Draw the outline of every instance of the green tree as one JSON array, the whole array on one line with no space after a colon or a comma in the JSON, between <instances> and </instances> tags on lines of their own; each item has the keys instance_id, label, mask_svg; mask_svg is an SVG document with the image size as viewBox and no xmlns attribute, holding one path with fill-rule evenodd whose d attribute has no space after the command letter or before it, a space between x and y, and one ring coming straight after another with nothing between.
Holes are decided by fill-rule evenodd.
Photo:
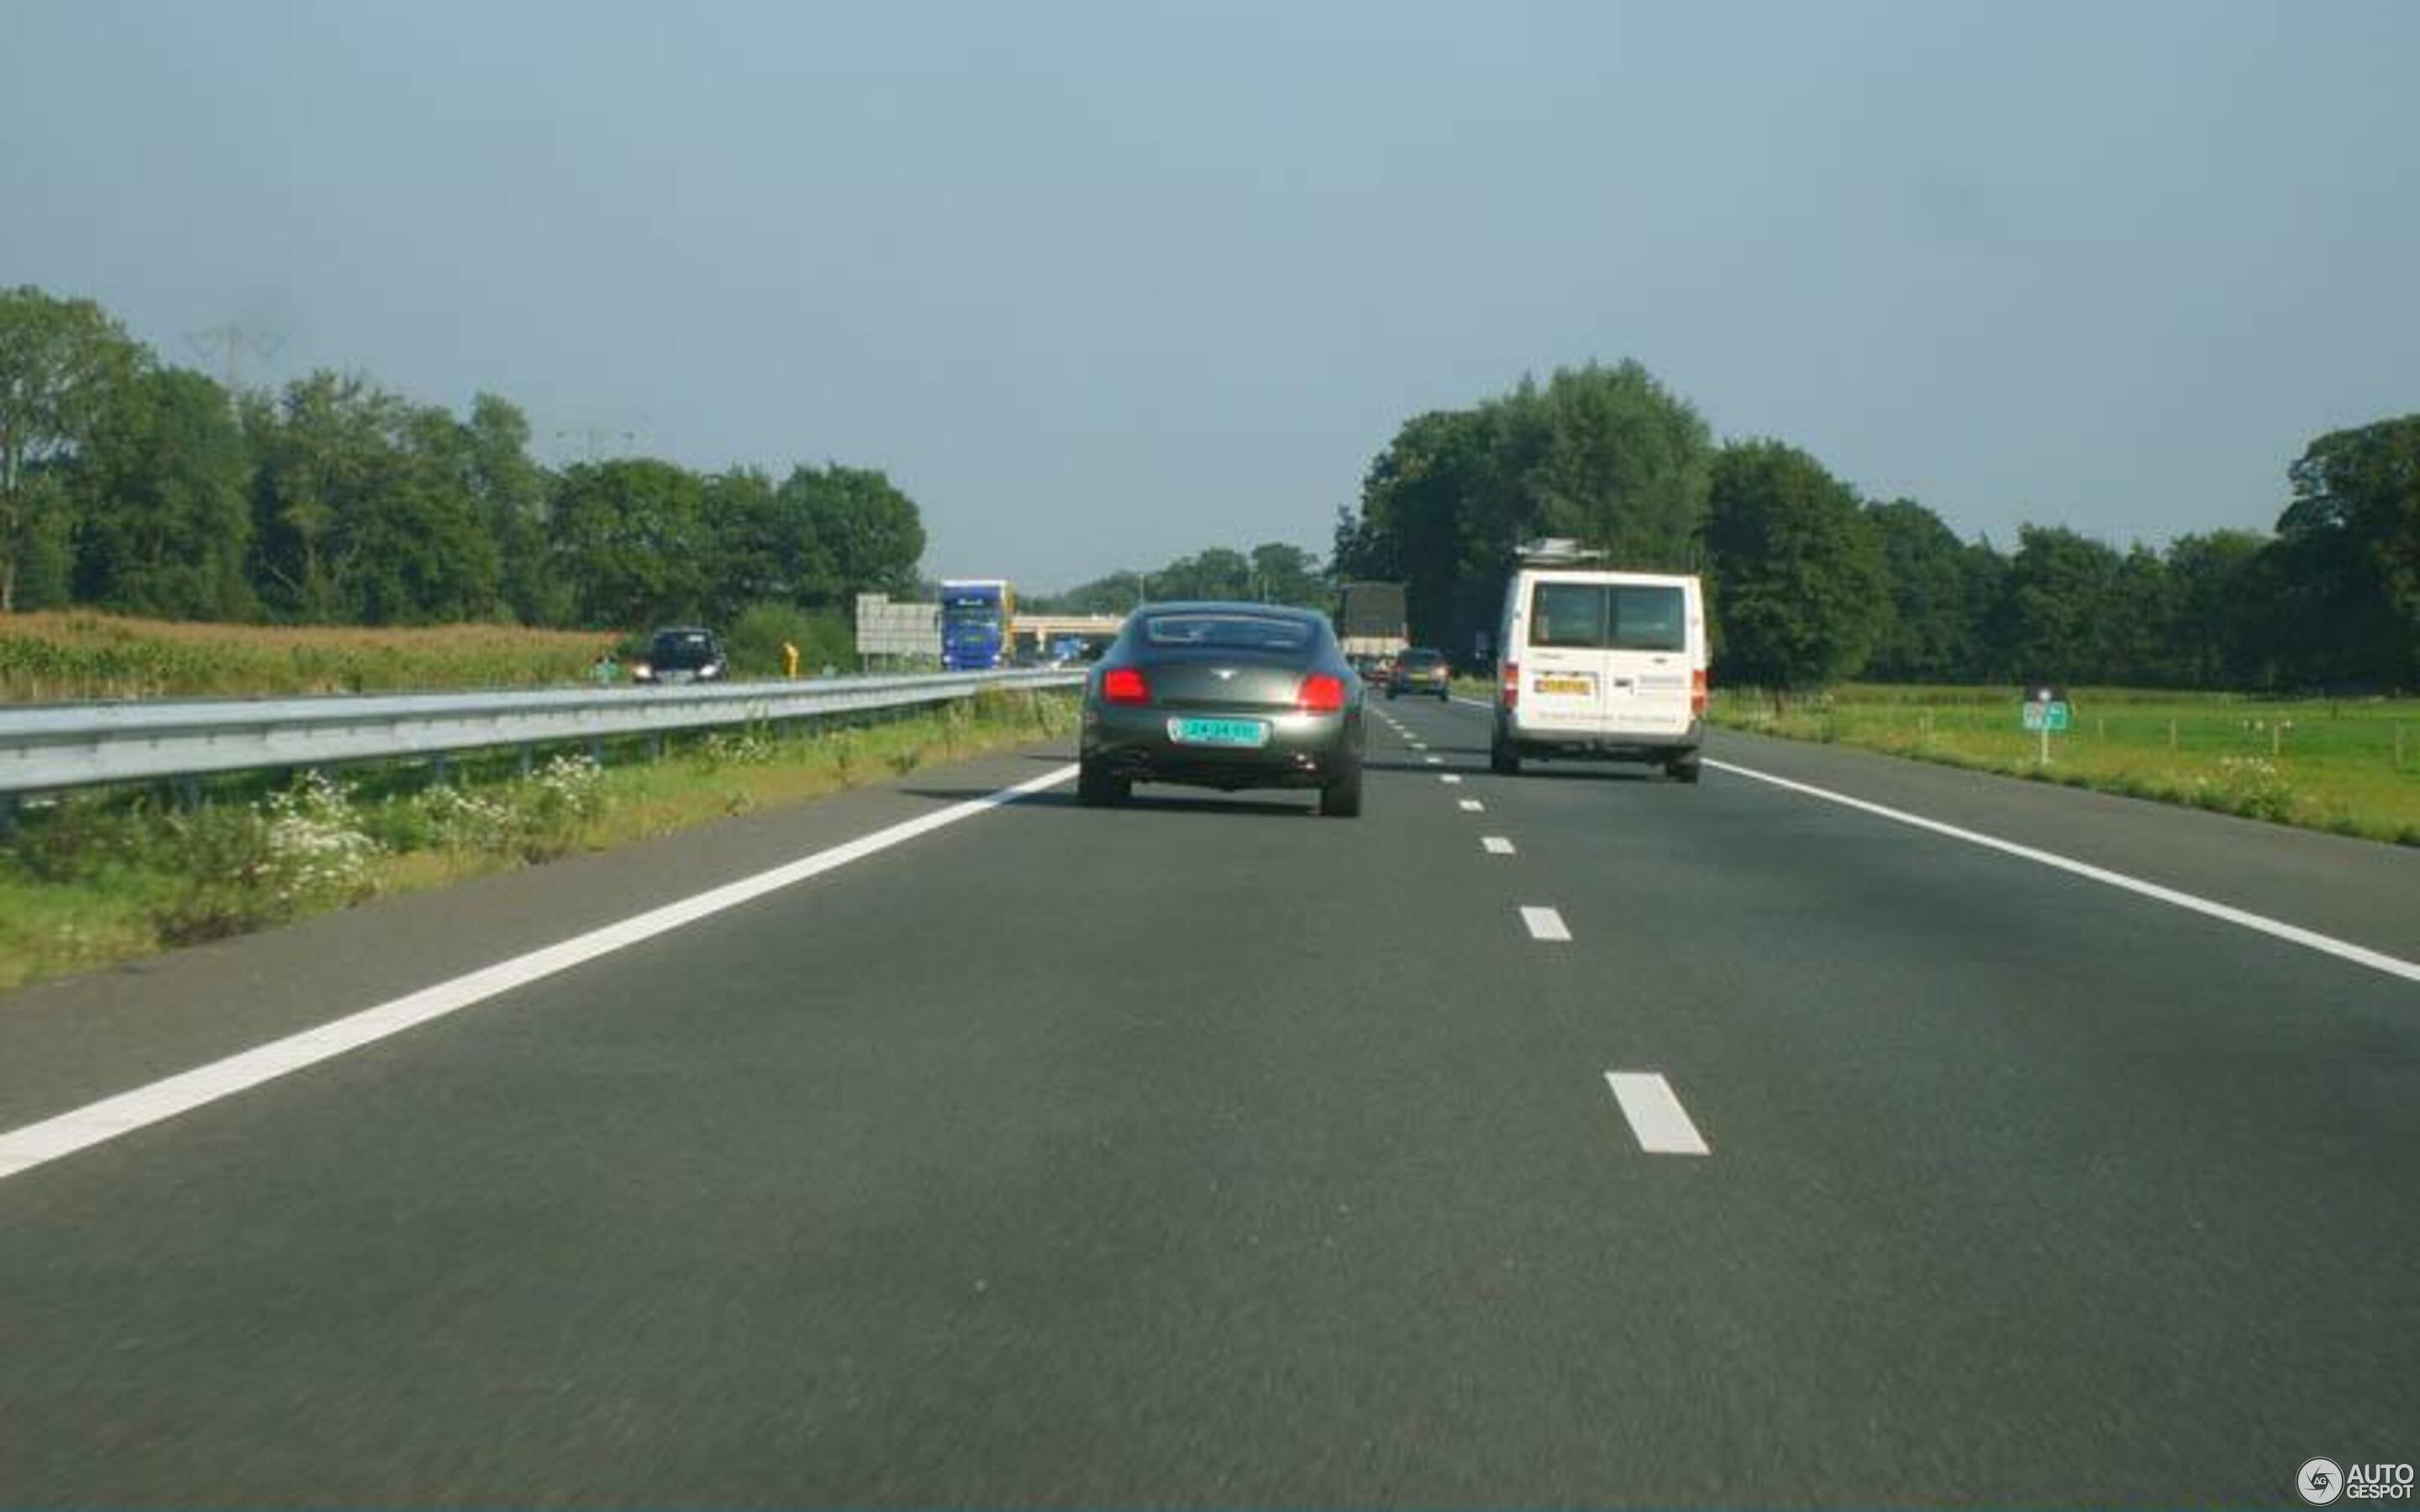
<instances>
[{"instance_id":1,"label":"green tree","mask_svg":"<svg viewBox=\"0 0 2420 1512\"><path fill-rule=\"evenodd\" d=\"M903 598L918 590L917 569L926 543L919 511L913 501L892 485L883 471L830 465L820 470L797 468L780 489L799 509L829 574L808 601L838 607L861 593L882 593Z\"/></svg>"},{"instance_id":2,"label":"green tree","mask_svg":"<svg viewBox=\"0 0 2420 1512\"><path fill-rule=\"evenodd\" d=\"M1880 678L1916 682L1949 682L1966 674L1976 661L1979 617L1968 548L1931 510L1911 499L1867 504L1865 513L1880 535L1893 608L1889 627L1874 647L1869 669Z\"/></svg>"},{"instance_id":3,"label":"green tree","mask_svg":"<svg viewBox=\"0 0 2420 1512\"><path fill-rule=\"evenodd\" d=\"M147 355L94 301L56 299L29 285L0 292L0 613L13 612L29 594L31 567L43 567L43 598L65 590L70 491L56 475L99 424L105 408L147 361Z\"/></svg>"},{"instance_id":4,"label":"green tree","mask_svg":"<svg viewBox=\"0 0 2420 1512\"><path fill-rule=\"evenodd\" d=\"M1811 455L1775 440L1727 445L1713 459L1707 540L1715 612L1723 628L1720 674L1725 680L1786 692L1823 686L1855 672L1888 627L1891 608L1882 539L1851 489L1835 479Z\"/></svg>"},{"instance_id":5,"label":"green tree","mask_svg":"<svg viewBox=\"0 0 2420 1512\"><path fill-rule=\"evenodd\" d=\"M706 480L706 504L719 548L712 594L718 618L727 617L737 606L760 602L838 607L834 567L818 536L815 515L820 486L816 474L795 471L787 483L776 489L768 475L755 469L735 469Z\"/></svg>"},{"instance_id":6,"label":"green tree","mask_svg":"<svg viewBox=\"0 0 2420 1512\"><path fill-rule=\"evenodd\" d=\"M1249 554L1254 598L1272 603L1305 608L1326 608L1333 595L1316 556L1306 548L1287 543L1262 543L1251 548Z\"/></svg>"},{"instance_id":7,"label":"green tree","mask_svg":"<svg viewBox=\"0 0 2420 1512\"><path fill-rule=\"evenodd\" d=\"M2138 542L2120 560L2108 608L2102 680L2126 686L2175 687L2186 680L2177 637L2178 609L2175 588L2163 557Z\"/></svg>"},{"instance_id":8,"label":"green tree","mask_svg":"<svg viewBox=\"0 0 2420 1512\"><path fill-rule=\"evenodd\" d=\"M348 511L384 484L389 434L401 423L401 403L359 378L322 370L289 384L274 400L249 400L242 409L257 464L254 484L254 581L262 599L282 617L308 622L333 622L343 618L338 563Z\"/></svg>"},{"instance_id":9,"label":"green tree","mask_svg":"<svg viewBox=\"0 0 2420 1512\"><path fill-rule=\"evenodd\" d=\"M1642 570L1695 571L1707 504L1710 434L1695 409L1668 391L1634 360L1615 365L1557 370L1544 389L1498 402L1521 419L1509 428L1515 436L1534 429L1537 452L1519 451L1518 488L1531 505L1527 519L1537 533L1572 536L1606 550L1610 560Z\"/></svg>"},{"instance_id":10,"label":"green tree","mask_svg":"<svg viewBox=\"0 0 2420 1512\"><path fill-rule=\"evenodd\" d=\"M662 624L699 620L706 608L713 538L706 518L703 483L697 476L664 461L638 458L574 465L558 476L551 511L551 543L556 572L572 589L577 623L589 628L640 631Z\"/></svg>"},{"instance_id":11,"label":"green tree","mask_svg":"<svg viewBox=\"0 0 2420 1512\"><path fill-rule=\"evenodd\" d=\"M1994 637L2003 650L2005 672L2022 681L2061 683L2106 680L2114 661L2115 631L2122 608L2118 601L2122 560L2113 548L2064 528L2026 525L2020 529L2018 551L2013 555L1993 618Z\"/></svg>"},{"instance_id":12,"label":"green tree","mask_svg":"<svg viewBox=\"0 0 2420 1512\"><path fill-rule=\"evenodd\" d=\"M442 408L402 406L399 427L387 439L377 481L365 495L349 501L340 521L340 594L344 619L360 625L448 623L498 618L504 614L499 545L474 492L476 459L471 433Z\"/></svg>"},{"instance_id":13,"label":"green tree","mask_svg":"<svg viewBox=\"0 0 2420 1512\"><path fill-rule=\"evenodd\" d=\"M132 379L97 423L73 471L78 520L76 591L77 600L128 613L179 619L244 620L256 610L245 569L252 525L247 493L253 467L250 446L223 387L198 371L173 368L144 370Z\"/></svg>"},{"instance_id":14,"label":"green tree","mask_svg":"<svg viewBox=\"0 0 2420 1512\"><path fill-rule=\"evenodd\" d=\"M2165 555L2171 591L2170 657L2178 678L2188 686L2211 688L2248 686L2264 677L2265 614L2254 568L2268 543L2258 532L2223 530L2174 538Z\"/></svg>"},{"instance_id":15,"label":"green tree","mask_svg":"<svg viewBox=\"0 0 2420 1512\"><path fill-rule=\"evenodd\" d=\"M570 588L551 573L547 529L549 480L545 470L528 454L532 429L523 412L508 399L485 392L475 394L465 432L463 486L497 552L498 591L510 612L523 624L555 625L571 624L574 609Z\"/></svg>"},{"instance_id":16,"label":"green tree","mask_svg":"<svg viewBox=\"0 0 2420 1512\"><path fill-rule=\"evenodd\" d=\"M2420 680L2420 414L2330 433L2313 441L2288 471L2294 498L2279 518L2273 567L2288 585L2288 627L2300 679L2409 686Z\"/></svg>"},{"instance_id":17,"label":"green tree","mask_svg":"<svg viewBox=\"0 0 2420 1512\"><path fill-rule=\"evenodd\" d=\"M1373 461L1364 480L1359 518L1339 518L1331 573L1339 580L1404 580L1413 635L1433 643L1460 646L1494 627L1517 543L1539 534L1570 536L1605 550L1620 565L1647 569L1695 569L1706 507L1708 433L1693 408L1662 387L1636 362L1558 370L1543 387L1530 379L1472 409L1430 412L1409 420Z\"/></svg>"},{"instance_id":18,"label":"green tree","mask_svg":"<svg viewBox=\"0 0 2420 1512\"><path fill-rule=\"evenodd\" d=\"M288 385L277 401L246 409L260 465L254 485L256 580L265 599L288 618L370 625L439 622L489 617L500 607L502 568L497 541L473 492L479 470L477 439L442 409L414 406L360 378L322 371Z\"/></svg>"}]
</instances>

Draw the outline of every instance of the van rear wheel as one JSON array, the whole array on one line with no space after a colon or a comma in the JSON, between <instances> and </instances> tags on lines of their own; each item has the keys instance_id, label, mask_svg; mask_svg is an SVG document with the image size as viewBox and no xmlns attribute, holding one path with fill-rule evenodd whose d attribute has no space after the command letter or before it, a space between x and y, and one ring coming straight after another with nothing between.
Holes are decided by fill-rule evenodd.
<instances>
[{"instance_id":1,"label":"van rear wheel","mask_svg":"<svg viewBox=\"0 0 2420 1512\"><path fill-rule=\"evenodd\" d=\"M1699 783L1700 772L1700 759L1693 755L1668 763L1665 769L1668 777L1676 781L1687 784Z\"/></svg>"}]
</instances>

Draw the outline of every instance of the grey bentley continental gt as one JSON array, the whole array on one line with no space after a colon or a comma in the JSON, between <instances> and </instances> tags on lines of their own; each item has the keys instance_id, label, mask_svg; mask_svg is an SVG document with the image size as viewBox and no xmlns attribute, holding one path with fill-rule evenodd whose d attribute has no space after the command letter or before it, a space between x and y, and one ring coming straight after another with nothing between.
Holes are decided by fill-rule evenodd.
<instances>
[{"instance_id":1,"label":"grey bentley continental gt","mask_svg":"<svg viewBox=\"0 0 2420 1512\"><path fill-rule=\"evenodd\" d=\"M1322 814L1350 818L1360 813L1362 790L1363 683L1343 656L1326 617L1313 611L1246 602L1184 602L1148 605L1137 610L1086 682L1081 725L1078 801L1093 807L1122 802L1138 781L1188 784L1232 791L1255 788L1317 789Z\"/></svg>"}]
</instances>

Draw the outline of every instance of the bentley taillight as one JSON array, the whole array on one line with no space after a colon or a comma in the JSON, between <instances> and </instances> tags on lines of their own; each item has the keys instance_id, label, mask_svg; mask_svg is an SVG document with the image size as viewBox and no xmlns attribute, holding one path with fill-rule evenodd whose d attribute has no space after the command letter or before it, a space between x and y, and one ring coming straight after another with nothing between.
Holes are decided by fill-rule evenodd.
<instances>
[{"instance_id":1,"label":"bentley taillight","mask_svg":"<svg viewBox=\"0 0 2420 1512\"><path fill-rule=\"evenodd\" d=\"M1342 711L1345 702L1344 681L1333 674L1315 672L1305 677L1298 691L1296 707L1305 714L1327 714Z\"/></svg>"}]
</instances>

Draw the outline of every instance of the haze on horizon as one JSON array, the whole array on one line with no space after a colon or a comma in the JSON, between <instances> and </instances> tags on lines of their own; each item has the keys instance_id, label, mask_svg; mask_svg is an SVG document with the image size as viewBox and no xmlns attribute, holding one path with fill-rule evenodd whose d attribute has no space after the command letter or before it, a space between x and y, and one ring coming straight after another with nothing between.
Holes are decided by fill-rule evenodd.
<instances>
[{"instance_id":1,"label":"haze on horizon","mask_svg":"<svg viewBox=\"0 0 2420 1512\"><path fill-rule=\"evenodd\" d=\"M0 284L96 298L167 360L217 369L190 338L232 322L278 345L244 368L256 384L334 366L459 410L482 389L520 403L553 461L622 447L702 468L838 460L885 470L923 509L931 574L1004 575L1045 590L1213 546L1289 540L1320 551L1372 457L1412 414L1474 403L1554 366L1637 357L1727 436L1771 435L1804 447L1868 495L1917 497L1965 535L2059 522L2115 543L2275 521L2288 462L2319 432L2420 409L2420 104L2408 85L2420 10L2408 3L2050 5L1406 5L638 6L20 0L0 48Z\"/></svg>"}]
</instances>

